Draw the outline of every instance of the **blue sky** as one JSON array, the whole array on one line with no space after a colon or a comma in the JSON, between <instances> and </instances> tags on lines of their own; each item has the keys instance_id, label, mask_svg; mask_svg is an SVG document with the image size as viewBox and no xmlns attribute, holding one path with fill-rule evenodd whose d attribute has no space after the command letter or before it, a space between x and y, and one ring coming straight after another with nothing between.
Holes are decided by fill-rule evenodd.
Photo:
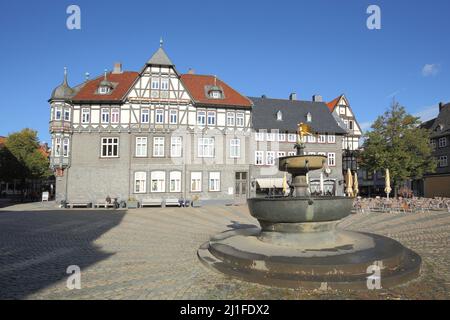
<instances>
[{"instance_id":1,"label":"blue sky","mask_svg":"<svg viewBox=\"0 0 450 320\"><path fill-rule=\"evenodd\" d=\"M64 66L69 67L69 84L74 85L83 81L85 71L94 76L102 73L105 68L111 69L114 61L122 61L125 70L139 70L158 47L160 36L164 38L164 48L181 74L192 68L203 74L215 74L245 95L284 98L295 91L300 99L309 100L314 93L321 94L327 102L345 92L360 123L365 127L388 107L393 96L411 113L421 115L427 119L436 114L438 101L450 102L450 49L448 15L450 11L450 0L418 1L397 0L393 1L334 0L311 1L231 1L164 1L44 0L39 1L2 1L0 5L0 40L2 44L0 83L2 97L0 119L0 136L27 127L36 128L42 141L49 141L48 127L49 111L48 99L52 91L62 80ZM66 25L66 9L72 3L81 7L81 30L67 30ZM366 28L367 8L371 3L381 7L381 30L370 30Z\"/></svg>"}]
</instances>

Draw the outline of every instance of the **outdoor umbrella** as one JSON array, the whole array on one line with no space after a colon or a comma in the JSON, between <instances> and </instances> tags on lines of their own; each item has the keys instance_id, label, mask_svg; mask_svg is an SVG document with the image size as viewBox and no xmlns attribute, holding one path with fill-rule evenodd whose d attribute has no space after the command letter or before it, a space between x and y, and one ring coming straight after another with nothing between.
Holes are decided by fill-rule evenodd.
<instances>
[{"instance_id":1,"label":"outdoor umbrella","mask_svg":"<svg viewBox=\"0 0 450 320\"><path fill-rule=\"evenodd\" d=\"M283 193L286 195L288 191L287 177L287 173L285 171L283 179Z\"/></svg>"},{"instance_id":2,"label":"outdoor umbrella","mask_svg":"<svg viewBox=\"0 0 450 320\"><path fill-rule=\"evenodd\" d=\"M389 194L391 193L392 189L391 190L390 176L389 169L386 169L385 178L385 191L387 195L388 200L389 198Z\"/></svg>"},{"instance_id":3,"label":"outdoor umbrella","mask_svg":"<svg viewBox=\"0 0 450 320\"><path fill-rule=\"evenodd\" d=\"M320 194L323 195L324 193L324 179L323 174L321 171L320 178Z\"/></svg>"},{"instance_id":4,"label":"outdoor umbrella","mask_svg":"<svg viewBox=\"0 0 450 320\"><path fill-rule=\"evenodd\" d=\"M358 197L359 190L359 186L357 173L355 170L354 177L354 181L353 188L355 198L357 195Z\"/></svg>"},{"instance_id":5,"label":"outdoor umbrella","mask_svg":"<svg viewBox=\"0 0 450 320\"><path fill-rule=\"evenodd\" d=\"M352 190L353 181L352 174L350 168L348 168L347 173L346 182L347 186L346 190L347 196L352 197L353 197L353 188Z\"/></svg>"}]
</instances>

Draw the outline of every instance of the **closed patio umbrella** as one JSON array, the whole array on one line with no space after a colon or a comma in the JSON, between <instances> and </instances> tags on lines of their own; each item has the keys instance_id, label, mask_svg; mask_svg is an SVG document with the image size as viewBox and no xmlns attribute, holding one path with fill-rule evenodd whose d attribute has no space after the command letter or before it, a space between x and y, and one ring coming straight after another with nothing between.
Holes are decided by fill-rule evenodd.
<instances>
[{"instance_id":1,"label":"closed patio umbrella","mask_svg":"<svg viewBox=\"0 0 450 320\"><path fill-rule=\"evenodd\" d=\"M353 188L352 190L353 181L352 174L350 169L349 167L347 171L346 182L347 187L346 190L347 196L352 197L353 197Z\"/></svg>"},{"instance_id":2,"label":"closed patio umbrella","mask_svg":"<svg viewBox=\"0 0 450 320\"><path fill-rule=\"evenodd\" d=\"M355 170L354 177L354 179L353 190L355 198L357 195L358 197L359 189L358 176L356 171Z\"/></svg>"},{"instance_id":3,"label":"closed patio umbrella","mask_svg":"<svg viewBox=\"0 0 450 320\"><path fill-rule=\"evenodd\" d=\"M386 169L385 176L385 191L387 195L388 200L389 198L389 194L391 193L392 189L391 190L390 176L389 169Z\"/></svg>"},{"instance_id":4,"label":"closed patio umbrella","mask_svg":"<svg viewBox=\"0 0 450 320\"><path fill-rule=\"evenodd\" d=\"M323 174L321 171L320 178L320 194L323 195L324 193L324 179Z\"/></svg>"}]
</instances>

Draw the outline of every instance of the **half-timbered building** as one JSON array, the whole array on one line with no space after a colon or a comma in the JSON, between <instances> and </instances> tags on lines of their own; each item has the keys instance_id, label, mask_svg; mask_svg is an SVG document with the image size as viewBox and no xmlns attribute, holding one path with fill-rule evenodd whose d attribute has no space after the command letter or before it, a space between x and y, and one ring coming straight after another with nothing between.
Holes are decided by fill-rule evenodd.
<instances>
[{"instance_id":1,"label":"half-timbered building","mask_svg":"<svg viewBox=\"0 0 450 320\"><path fill-rule=\"evenodd\" d=\"M246 198L248 189L252 102L215 76L188 74L180 75L161 46L139 72L123 71L120 64L116 64L112 72L106 72L102 75L72 88L68 84L66 71L63 83L54 90L49 101L51 108L50 130L52 137L52 151L51 164L56 173L56 201L81 202L91 202L108 197L123 200L134 198L141 201L147 199L190 199L197 196L201 199L225 199Z\"/></svg>"}]
</instances>

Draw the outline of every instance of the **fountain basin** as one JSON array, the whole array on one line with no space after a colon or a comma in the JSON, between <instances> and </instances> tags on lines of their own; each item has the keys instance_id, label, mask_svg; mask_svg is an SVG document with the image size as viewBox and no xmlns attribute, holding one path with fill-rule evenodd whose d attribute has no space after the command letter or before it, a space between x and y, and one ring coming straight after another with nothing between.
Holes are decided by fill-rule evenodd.
<instances>
[{"instance_id":1,"label":"fountain basin","mask_svg":"<svg viewBox=\"0 0 450 320\"><path fill-rule=\"evenodd\" d=\"M261 225L277 223L295 223L318 222L336 221L344 218L351 214L353 198L345 197L283 197L279 198L252 198L247 200L251 215L259 221Z\"/></svg>"},{"instance_id":2,"label":"fountain basin","mask_svg":"<svg viewBox=\"0 0 450 320\"><path fill-rule=\"evenodd\" d=\"M297 175L303 175L312 170L317 170L323 168L327 158L326 156L318 155L302 155L296 156L283 157L279 159L279 171L286 171L292 174Z\"/></svg>"}]
</instances>

